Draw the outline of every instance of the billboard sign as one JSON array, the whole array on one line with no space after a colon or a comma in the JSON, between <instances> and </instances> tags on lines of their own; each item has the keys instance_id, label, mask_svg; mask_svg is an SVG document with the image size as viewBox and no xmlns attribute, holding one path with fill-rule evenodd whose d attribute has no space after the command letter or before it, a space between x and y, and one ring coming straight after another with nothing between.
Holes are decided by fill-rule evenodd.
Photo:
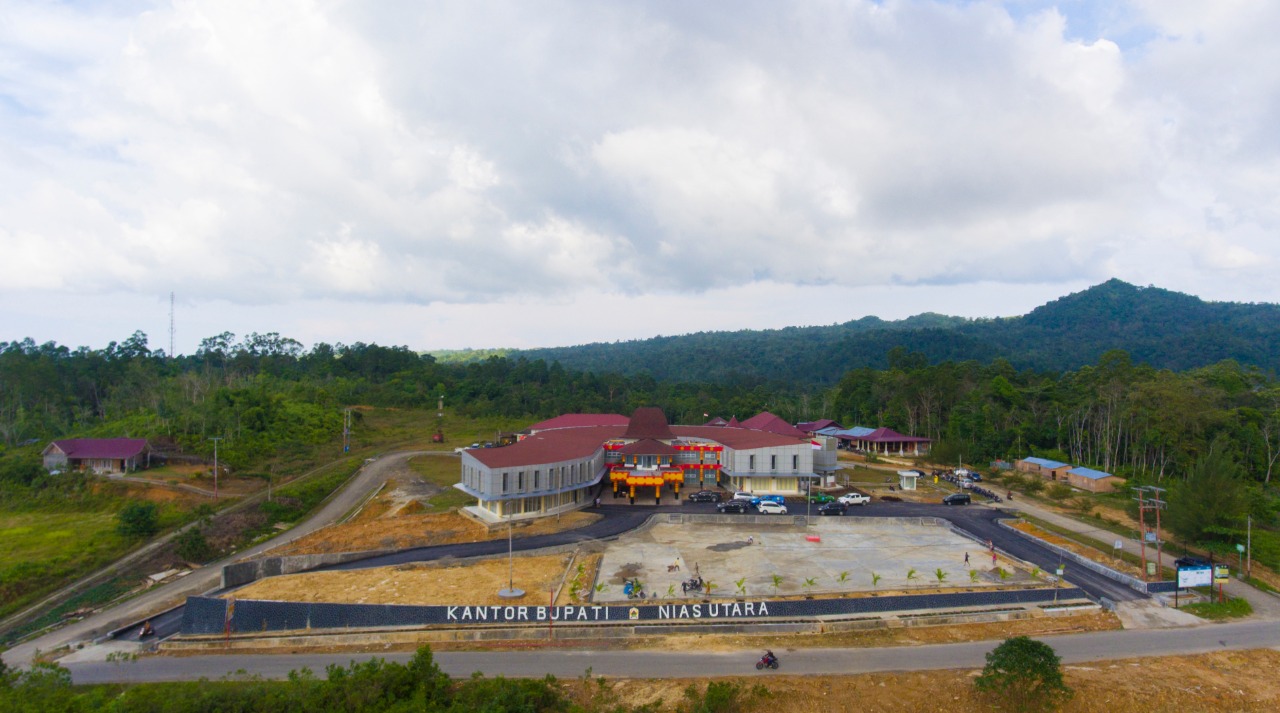
<instances>
[{"instance_id":1,"label":"billboard sign","mask_svg":"<svg viewBox=\"0 0 1280 713\"><path fill-rule=\"evenodd\" d=\"M1213 582L1213 568L1209 566L1193 566L1191 567L1182 567L1177 570L1177 580L1179 588L1184 588L1204 586L1211 586Z\"/></svg>"},{"instance_id":2,"label":"billboard sign","mask_svg":"<svg viewBox=\"0 0 1280 713\"><path fill-rule=\"evenodd\" d=\"M1214 583L1225 583L1229 581L1230 574L1228 566L1222 565L1215 565L1213 569Z\"/></svg>"}]
</instances>

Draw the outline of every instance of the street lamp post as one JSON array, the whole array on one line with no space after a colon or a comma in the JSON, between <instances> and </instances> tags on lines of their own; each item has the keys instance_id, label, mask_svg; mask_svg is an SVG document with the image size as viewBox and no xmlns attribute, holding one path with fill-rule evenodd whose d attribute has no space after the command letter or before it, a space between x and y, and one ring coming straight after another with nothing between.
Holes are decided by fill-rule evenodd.
<instances>
[{"instance_id":1,"label":"street lamp post","mask_svg":"<svg viewBox=\"0 0 1280 713\"><path fill-rule=\"evenodd\" d=\"M509 564L509 578L508 587L498 592L499 597L506 599L512 599L522 597L525 593L523 590L515 588L513 582L513 545L512 522L510 513L507 514L508 524ZM506 501L506 505L510 505L510 501Z\"/></svg>"}]
</instances>

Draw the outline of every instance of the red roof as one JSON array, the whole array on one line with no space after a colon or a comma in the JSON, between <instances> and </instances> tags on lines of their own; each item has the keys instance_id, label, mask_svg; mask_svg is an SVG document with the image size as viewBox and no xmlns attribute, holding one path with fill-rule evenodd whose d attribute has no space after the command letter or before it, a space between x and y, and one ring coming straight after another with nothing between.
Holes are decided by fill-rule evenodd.
<instances>
[{"instance_id":1,"label":"red roof","mask_svg":"<svg viewBox=\"0 0 1280 713\"><path fill-rule=\"evenodd\" d=\"M618 426L590 426L579 428L563 428L539 431L512 445L494 448L469 449L465 452L490 469L513 468L561 462L589 457L601 448L606 441L623 437L623 428ZM669 426L670 438L694 439L718 443L730 448L740 450L778 446L795 446L797 439L761 430L710 426ZM642 454L659 454L642 445Z\"/></svg>"},{"instance_id":2,"label":"red roof","mask_svg":"<svg viewBox=\"0 0 1280 713\"><path fill-rule=\"evenodd\" d=\"M53 441L45 450L45 454L54 446L69 458L80 459L128 459L141 454L146 450L148 445L145 439L112 438L114 439L66 439Z\"/></svg>"},{"instance_id":3,"label":"red roof","mask_svg":"<svg viewBox=\"0 0 1280 713\"><path fill-rule=\"evenodd\" d=\"M692 438L716 442L733 449L738 450L778 446L795 446L798 439L766 431L742 428L703 426L673 426L672 430L681 438Z\"/></svg>"},{"instance_id":4,"label":"red roof","mask_svg":"<svg viewBox=\"0 0 1280 713\"><path fill-rule=\"evenodd\" d=\"M628 417L618 414L588 414L565 414L530 426L527 430L534 431L562 428L574 428L598 426L626 426L629 422Z\"/></svg>"},{"instance_id":5,"label":"red roof","mask_svg":"<svg viewBox=\"0 0 1280 713\"><path fill-rule=\"evenodd\" d=\"M680 453L676 448L660 441L652 439L642 439L626 445L616 452L626 455L676 455Z\"/></svg>"},{"instance_id":6,"label":"red roof","mask_svg":"<svg viewBox=\"0 0 1280 713\"><path fill-rule=\"evenodd\" d=\"M539 431L512 445L494 448L471 449L464 451L489 468L507 468L552 463L589 457L601 448L605 441L622 437L623 426L587 426L579 428L561 428Z\"/></svg>"},{"instance_id":7,"label":"red roof","mask_svg":"<svg viewBox=\"0 0 1280 713\"><path fill-rule=\"evenodd\" d=\"M928 442L932 439L922 437L906 436L886 427L881 427L868 434L853 439L859 441L878 442Z\"/></svg>"},{"instance_id":8,"label":"red roof","mask_svg":"<svg viewBox=\"0 0 1280 713\"><path fill-rule=\"evenodd\" d=\"M630 420L626 431L623 435L624 438L641 440L642 439L671 440L675 438L662 410L656 407L639 407L633 414Z\"/></svg>"},{"instance_id":9,"label":"red roof","mask_svg":"<svg viewBox=\"0 0 1280 713\"><path fill-rule=\"evenodd\" d=\"M796 438L802 438L807 437L805 433L799 430L781 418L766 411L756 415L741 423L741 427L763 430Z\"/></svg>"}]
</instances>

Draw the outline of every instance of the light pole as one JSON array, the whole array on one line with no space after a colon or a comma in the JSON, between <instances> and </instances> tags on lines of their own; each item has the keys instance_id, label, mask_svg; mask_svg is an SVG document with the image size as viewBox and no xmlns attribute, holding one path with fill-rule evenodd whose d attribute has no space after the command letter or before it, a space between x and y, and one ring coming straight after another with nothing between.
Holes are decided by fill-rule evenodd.
<instances>
[{"instance_id":1,"label":"light pole","mask_svg":"<svg viewBox=\"0 0 1280 713\"><path fill-rule=\"evenodd\" d=\"M507 513L508 527L509 563L509 578L508 587L498 592L499 597L506 599L512 599L522 597L525 592L514 587L513 580L513 545L512 524L511 515ZM509 505L511 501L506 501L505 505Z\"/></svg>"},{"instance_id":2,"label":"light pole","mask_svg":"<svg viewBox=\"0 0 1280 713\"><path fill-rule=\"evenodd\" d=\"M218 498L218 442L224 437L213 437L208 439L214 442L215 449L214 470L214 497L216 501Z\"/></svg>"}]
</instances>

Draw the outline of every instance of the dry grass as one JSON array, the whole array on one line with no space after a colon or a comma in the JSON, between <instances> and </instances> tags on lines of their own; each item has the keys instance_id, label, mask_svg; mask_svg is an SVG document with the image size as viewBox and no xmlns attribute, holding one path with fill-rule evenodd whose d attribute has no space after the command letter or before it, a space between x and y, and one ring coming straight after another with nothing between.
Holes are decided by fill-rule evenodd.
<instances>
[{"instance_id":1,"label":"dry grass","mask_svg":"<svg viewBox=\"0 0 1280 713\"><path fill-rule=\"evenodd\" d=\"M549 592L560 584L571 556L557 555L514 559L512 580L508 576L508 559L498 558L465 564L423 563L361 570L316 572L266 578L241 589L234 594L239 599L254 599L282 601L422 605L485 605L514 603L497 597L498 590L506 588L510 581L528 594L516 604L544 605L549 603Z\"/></svg>"},{"instance_id":2,"label":"dry grass","mask_svg":"<svg viewBox=\"0 0 1280 713\"><path fill-rule=\"evenodd\" d=\"M1260 650L1186 656L1124 660L1065 667L1066 683L1075 690L1075 696L1060 709L1064 713L1192 713L1204 711L1280 711L1280 681L1267 673L1280 666L1280 651ZM744 711L902 712L935 711L962 713L995 710L990 701L975 693L973 682L977 670L871 674L851 676L808 676L767 673L727 679L741 686ZM579 702L607 703L609 699L633 705L654 702L663 711L675 710L690 682L678 680L617 680L604 685L581 679L562 683L569 694ZM697 689L705 689L705 682L698 682ZM753 690L757 684L763 684L764 690Z\"/></svg>"}]
</instances>

